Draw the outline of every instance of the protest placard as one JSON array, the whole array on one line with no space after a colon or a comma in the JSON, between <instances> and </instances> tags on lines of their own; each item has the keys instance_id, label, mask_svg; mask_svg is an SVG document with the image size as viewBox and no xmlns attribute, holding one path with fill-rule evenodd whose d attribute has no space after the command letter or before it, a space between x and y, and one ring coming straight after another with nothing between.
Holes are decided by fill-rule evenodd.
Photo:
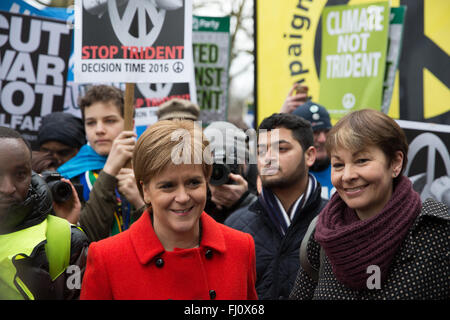
<instances>
[{"instance_id":1,"label":"protest placard","mask_svg":"<svg viewBox=\"0 0 450 320\"><path fill-rule=\"evenodd\" d=\"M155 123L158 119L156 113L161 104L169 100L176 98L188 100L196 103L196 94L194 77L193 74L190 83L137 83L135 93L135 120L136 130L139 136L149 125Z\"/></svg>"},{"instance_id":2,"label":"protest placard","mask_svg":"<svg viewBox=\"0 0 450 320\"><path fill-rule=\"evenodd\" d=\"M423 202L430 197L442 202L450 207L450 125L434 124L412 121L400 120L396 120L405 133L409 144L408 155L408 162L405 169L405 175L409 177L415 189L420 195Z\"/></svg>"},{"instance_id":3,"label":"protest placard","mask_svg":"<svg viewBox=\"0 0 450 320\"><path fill-rule=\"evenodd\" d=\"M228 78L230 47L230 17L209 17L193 16L193 51L198 104L201 110L200 119L206 124L213 121L223 121L227 119L228 96Z\"/></svg>"},{"instance_id":4,"label":"protest placard","mask_svg":"<svg viewBox=\"0 0 450 320\"><path fill-rule=\"evenodd\" d=\"M191 0L150 1L146 0L132 0L110 1L105 0L93 1L75 0L75 64L74 73L76 82L101 82L160 83L189 82L192 70L192 5Z\"/></svg>"},{"instance_id":5,"label":"protest placard","mask_svg":"<svg viewBox=\"0 0 450 320\"><path fill-rule=\"evenodd\" d=\"M56 20L33 16L29 16L0 11L0 126L5 126L19 131L31 144L35 149L37 138L37 132L41 123L41 117L53 112L62 111L63 106L72 32L63 21Z\"/></svg>"},{"instance_id":6,"label":"protest placard","mask_svg":"<svg viewBox=\"0 0 450 320\"><path fill-rule=\"evenodd\" d=\"M160 104L174 98L186 99L199 104L201 110L199 119L205 126L213 121L223 121L227 119L228 96L228 80L230 37L229 33L230 17L207 17L193 16L192 35L195 76L189 83L137 83L135 112L135 121L138 133L142 132L145 127L157 121L156 112Z\"/></svg>"},{"instance_id":7,"label":"protest placard","mask_svg":"<svg viewBox=\"0 0 450 320\"><path fill-rule=\"evenodd\" d=\"M401 53L404 23L406 11L406 6L402 6L395 8L391 8L388 43L388 51L386 59L386 63L385 80L383 90L383 100L381 108L381 111L388 114L392 96L394 89L394 84Z\"/></svg>"},{"instance_id":8,"label":"protest placard","mask_svg":"<svg viewBox=\"0 0 450 320\"><path fill-rule=\"evenodd\" d=\"M380 110L382 102L383 85L385 70L388 34L389 28L389 3L374 3L350 6L345 5L325 7L322 16L322 54L321 59L319 103L326 106L332 118L337 119L352 111L367 108Z\"/></svg>"}]
</instances>

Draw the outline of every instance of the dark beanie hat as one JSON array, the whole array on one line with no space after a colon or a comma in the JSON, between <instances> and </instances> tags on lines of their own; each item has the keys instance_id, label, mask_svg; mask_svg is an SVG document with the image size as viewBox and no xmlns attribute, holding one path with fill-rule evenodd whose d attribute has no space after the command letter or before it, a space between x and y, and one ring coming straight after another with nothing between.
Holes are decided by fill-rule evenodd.
<instances>
[{"instance_id":1,"label":"dark beanie hat","mask_svg":"<svg viewBox=\"0 0 450 320\"><path fill-rule=\"evenodd\" d=\"M38 142L39 146L48 141L57 141L71 147L79 148L86 143L84 127L82 120L69 113L60 112L56 112L47 115L42 118L41 126L38 133Z\"/></svg>"},{"instance_id":2,"label":"dark beanie hat","mask_svg":"<svg viewBox=\"0 0 450 320\"><path fill-rule=\"evenodd\" d=\"M301 117L310 122L313 130L314 131L322 129L329 129L332 127L329 114L326 108L314 102L309 101L296 108L292 113Z\"/></svg>"}]
</instances>

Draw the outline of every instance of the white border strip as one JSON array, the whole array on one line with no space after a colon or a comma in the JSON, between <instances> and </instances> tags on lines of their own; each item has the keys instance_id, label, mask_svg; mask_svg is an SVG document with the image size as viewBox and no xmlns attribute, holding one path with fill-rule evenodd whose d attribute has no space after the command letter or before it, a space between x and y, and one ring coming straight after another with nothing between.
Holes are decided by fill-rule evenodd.
<instances>
[{"instance_id":1,"label":"white border strip","mask_svg":"<svg viewBox=\"0 0 450 320\"><path fill-rule=\"evenodd\" d=\"M450 133L450 125L437 124L433 123L419 122L415 121L399 120L395 120L400 126L401 128L406 129L417 129L426 131L430 131L441 132Z\"/></svg>"}]
</instances>

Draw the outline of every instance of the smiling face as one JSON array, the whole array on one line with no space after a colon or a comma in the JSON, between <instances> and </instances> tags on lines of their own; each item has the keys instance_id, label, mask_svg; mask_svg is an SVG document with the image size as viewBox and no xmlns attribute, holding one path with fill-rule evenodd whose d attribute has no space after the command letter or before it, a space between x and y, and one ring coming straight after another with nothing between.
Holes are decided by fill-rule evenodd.
<instances>
[{"instance_id":1,"label":"smiling face","mask_svg":"<svg viewBox=\"0 0 450 320\"><path fill-rule=\"evenodd\" d=\"M119 108L112 103L96 102L84 109L84 120L86 135L90 145L99 155L106 156L109 154L114 140L124 129L124 120L120 113Z\"/></svg>"},{"instance_id":2,"label":"smiling face","mask_svg":"<svg viewBox=\"0 0 450 320\"><path fill-rule=\"evenodd\" d=\"M364 149L356 152L351 151L342 147L335 147L331 152L331 180L342 200L351 208L355 210L361 220L367 219L379 213L391 198L393 190L393 178L397 176L401 170L403 158L403 153L399 151L396 153L392 162L388 160L386 156L380 148L375 146L369 146Z\"/></svg>"},{"instance_id":3,"label":"smiling face","mask_svg":"<svg viewBox=\"0 0 450 320\"><path fill-rule=\"evenodd\" d=\"M167 250L165 243L171 242L175 239L181 240L185 243L195 242L199 235L199 219L204 209L206 202L207 182L201 165L186 165L188 164L175 165L171 163L160 173L151 178L147 184L141 183L145 202L151 204L153 215L153 224L155 232Z\"/></svg>"}]
</instances>

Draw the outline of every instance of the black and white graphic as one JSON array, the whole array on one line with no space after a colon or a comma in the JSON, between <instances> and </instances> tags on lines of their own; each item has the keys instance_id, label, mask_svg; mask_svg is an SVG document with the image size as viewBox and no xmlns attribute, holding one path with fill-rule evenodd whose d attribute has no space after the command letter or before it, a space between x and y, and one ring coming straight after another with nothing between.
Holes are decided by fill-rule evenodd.
<instances>
[{"instance_id":1,"label":"black and white graphic","mask_svg":"<svg viewBox=\"0 0 450 320\"><path fill-rule=\"evenodd\" d=\"M189 82L192 69L192 4L190 0L75 0L75 24L75 82L150 82L154 83Z\"/></svg>"},{"instance_id":2,"label":"black and white graphic","mask_svg":"<svg viewBox=\"0 0 450 320\"><path fill-rule=\"evenodd\" d=\"M19 131L31 144L33 148L37 148L37 132L40 126L42 117L52 112L63 111L64 99L72 34L65 21L56 20L33 16L29 16L0 11L0 126L5 126Z\"/></svg>"},{"instance_id":3,"label":"black and white graphic","mask_svg":"<svg viewBox=\"0 0 450 320\"><path fill-rule=\"evenodd\" d=\"M430 124L419 122L400 120L397 121L404 131L407 137L409 145L408 160L408 164L405 171L405 175L409 177L413 184L414 189L421 195L422 201L430 197L442 202L450 207L450 156L449 152L450 144L450 125Z\"/></svg>"}]
</instances>

